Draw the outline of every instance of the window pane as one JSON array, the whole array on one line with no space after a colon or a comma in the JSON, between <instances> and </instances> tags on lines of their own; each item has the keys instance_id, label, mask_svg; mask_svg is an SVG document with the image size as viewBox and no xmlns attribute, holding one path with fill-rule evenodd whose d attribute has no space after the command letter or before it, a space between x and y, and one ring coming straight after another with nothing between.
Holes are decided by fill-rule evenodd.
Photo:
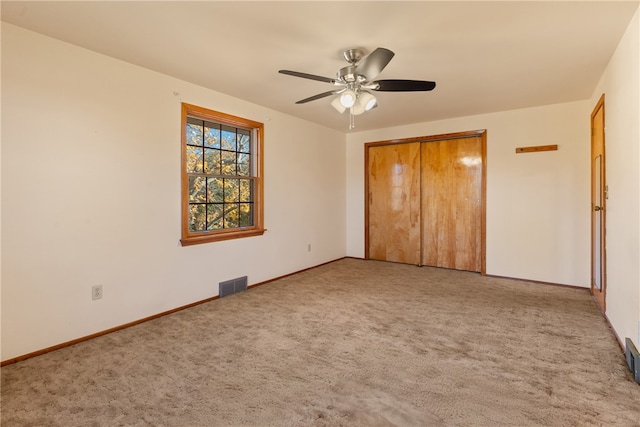
<instances>
[{"instance_id":1,"label":"window pane","mask_svg":"<svg viewBox=\"0 0 640 427\"><path fill-rule=\"evenodd\" d=\"M237 175L246 176L251 176L250 162L251 158L250 154L238 153L237 160Z\"/></svg>"},{"instance_id":2,"label":"window pane","mask_svg":"<svg viewBox=\"0 0 640 427\"><path fill-rule=\"evenodd\" d=\"M200 202L206 202L206 178L199 176L189 176L189 203Z\"/></svg>"},{"instance_id":3,"label":"window pane","mask_svg":"<svg viewBox=\"0 0 640 427\"><path fill-rule=\"evenodd\" d=\"M220 150L216 149L204 148L204 172L208 174L220 175L221 162L220 155Z\"/></svg>"},{"instance_id":4,"label":"window pane","mask_svg":"<svg viewBox=\"0 0 640 427\"><path fill-rule=\"evenodd\" d=\"M239 206L239 227L244 227L253 226L253 215L252 211L253 205L252 203L241 203Z\"/></svg>"},{"instance_id":5,"label":"window pane","mask_svg":"<svg viewBox=\"0 0 640 427\"><path fill-rule=\"evenodd\" d=\"M239 181L241 180L235 179L224 179L224 202L235 202L239 201Z\"/></svg>"},{"instance_id":6,"label":"window pane","mask_svg":"<svg viewBox=\"0 0 640 427\"><path fill-rule=\"evenodd\" d=\"M187 173L203 173L203 164L202 157L203 149L200 147L187 146Z\"/></svg>"},{"instance_id":7,"label":"window pane","mask_svg":"<svg viewBox=\"0 0 640 427\"><path fill-rule=\"evenodd\" d=\"M243 129L238 129L238 133L237 137L238 145L237 151L246 153L250 153L251 144L250 131Z\"/></svg>"},{"instance_id":8,"label":"window pane","mask_svg":"<svg viewBox=\"0 0 640 427\"><path fill-rule=\"evenodd\" d=\"M252 185L253 180L243 179L240 180L239 197L239 202L253 202Z\"/></svg>"},{"instance_id":9,"label":"window pane","mask_svg":"<svg viewBox=\"0 0 640 427\"><path fill-rule=\"evenodd\" d=\"M206 123L206 125L204 129L205 135L204 143L206 147L220 148L220 129L219 125L214 124L210 123Z\"/></svg>"},{"instance_id":10,"label":"window pane","mask_svg":"<svg viewBox=\"0 0 640 427\"><path fill-rule=\"evenodd\" d=\"M223 178L207 178L207 198L209 203L220 203L224 201L223 194Z\"/></svg>"},{"instance_id":11,"label":"window pane","mask_svg":"<svg viewBox=\"0 0 640 427\"><path fill-rule=\"evenodd\" d=\"M222 151L221 154L222 159L221 170L221 175L236 175L236 152Z\"/></svg>"},{"instance_id":12,"label":"window pane","mask_svg":"<svg viewBox=\"0 0 640 427\"><path fill-rule=\"evenodd\" d=\"M222 125L222 137L221 148L227 150L236 151L236 128L228 126Z\"/></svg>"},{"instance_id":13,"label":"window pane","mask_svg":"<svg viewBox=\"0 0 640 427\"><path fill-rule=\"evenodd\" d=\"M205 209L206 204L189 204L189 227L190 231L204 231L206 226L205 218L206 207Z\"/></svg>"},{"instance_id":14,"label":"window pane","mask_svg":"<svg viewBox=\"0 0 640 427\"><path fill-rule=\"evenodd\" d=\"M210 230L223 229L223 204L207 204L207 229Z\"/></svg>"},{"instance_id":15,"label":"window pane","mask_svg":"<svg viewBox=\"0 0 640 427\"><path fill-rule=\"evenodd\" d=\"M238 204L225 204L224 228L239 228L239 220L238 216L239 212Z\"/></svg>"},{"instance_id":16,"label":"window pane","mask_svg":"<svg viewBox=\"0 0 640 427\"><path fill-rule=\"evenodd\" d=\"M201 146L203 142L203 129L202 125L191 123L187 123L186 130L187 144Z\"/></svg>"}]
</instances>

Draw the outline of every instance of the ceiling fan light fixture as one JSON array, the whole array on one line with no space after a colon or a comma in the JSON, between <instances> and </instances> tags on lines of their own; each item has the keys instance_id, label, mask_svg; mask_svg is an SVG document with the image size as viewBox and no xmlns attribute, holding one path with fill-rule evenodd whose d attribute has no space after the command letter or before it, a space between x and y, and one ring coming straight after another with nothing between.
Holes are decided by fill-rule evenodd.
<instances>
[{"instance_id":1,"label":"ceiling fan light fixture","mask_svg":"<svg viewBox=\"0 0 640 427\"><path fill-rule=\"evenodd\" d=\"M338 112L342 114L346 109L347 108L343 106L340 100L340 97L336 97L331 103L331 104Z\"/></svg>"},{"instance_id":2,"label":"ceiling fan light fixture","mask_svg":"<svg viewBox=\"0 0 640 427\"><path fill-rule=\"evenodd\" d=\"M365 111L369 111L374 108L377 104L377 100L371 93L367 92L361 92L358 102L362 105Z\"/></svg>"},{"instance_id":3,"label":"ceiling fan light fixture","mask_svg":"<svg viewBox=\"0 0 640 427\"><path fill-rule=\"evenodd\" d=\"M353 90L348 89L341 94L339 98L340 102L341 105L346 108L350 108L355 104L357 99L356 94Z\"/></svg>"}]
</instances>

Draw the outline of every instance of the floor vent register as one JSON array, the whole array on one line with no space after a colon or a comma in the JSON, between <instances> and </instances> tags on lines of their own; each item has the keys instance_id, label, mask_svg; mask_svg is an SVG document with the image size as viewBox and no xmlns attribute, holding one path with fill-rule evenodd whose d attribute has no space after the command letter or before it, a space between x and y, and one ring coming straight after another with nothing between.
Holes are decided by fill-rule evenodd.
<instances>
[{"instance_id":1,"label":"floor vent register","mask_svg":"<svg viewBox=\"0 0 640 427\"><path fill-rule=\"evenodd\" d=\"M247 276L243 276L238 278L232 279L219 283L219 296L220 298L236 293L247 290Z\"/></svg>"},{"instance_id":2,"label":"floor vent register","mask_svg":"<svg viewBox=\"0 0 640 427\"><path fill-rule=\"evenodd\" d=\"M626 349L625 352L628 366L634 376L636 382L640 383L640 354L630 338L625 338L625 345Z\"/></svg>"}]
</instances>

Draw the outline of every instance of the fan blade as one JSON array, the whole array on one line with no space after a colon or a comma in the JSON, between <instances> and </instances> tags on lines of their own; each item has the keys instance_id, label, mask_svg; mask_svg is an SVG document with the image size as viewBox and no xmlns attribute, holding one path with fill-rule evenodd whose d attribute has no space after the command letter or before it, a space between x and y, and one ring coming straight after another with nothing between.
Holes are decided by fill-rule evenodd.
<instances>
[{"instance_id":1,"label":"fan blade","mask_svg":"<svg viewBox=\"0 0 640 427\"><path fill-rule=\"evenodd\" d=\"M360 62L356 68L356 73L365 76L366 80L372 80L384 69L394 56L394 52L385 48L379 47L362 60Z\"/></svg>"},{"instance_id":2,"label":"fan blade","mask_svg":"<svg viewBox=\"0 0 640 427\"><path fill-rule=\"evenodd\" d=\"M328 91L323 93L322 93L303 99L296 102L296 104L301 104L305 103L319 99L338 93L335 91Z\"/></svg>"},{"instance_id":3,"label":"fan blade","mask_svg":"<svg viewBox=\"0 0 640 427\"><path fill-rule=\"evenodd\" d=\"M309 74L305 73L288 70L279 70L279 73L308 79L334 84L335 83L335 79L328 78L326 77Z\"/></svg>"},{"instance_id":4,"label":"fan blade","mask_svg":"<svg viewBox=\"0 0 640 427\"><path fill-rule=\"evenodd\" d=\"M372 90L381 91L397 92L410 91L431 91L436 87L436 83L431 81L409 80L390 79L388 80L378 80L371 83L373 84L377 84L378 88Z\"/></svg>"}]
</instances>

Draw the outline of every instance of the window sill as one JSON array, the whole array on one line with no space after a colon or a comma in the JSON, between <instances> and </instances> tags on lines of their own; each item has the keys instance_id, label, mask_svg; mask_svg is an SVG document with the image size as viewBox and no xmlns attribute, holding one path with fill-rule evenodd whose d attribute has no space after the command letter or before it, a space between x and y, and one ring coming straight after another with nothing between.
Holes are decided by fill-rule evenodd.
<instances>
[{"instance_id":1,"label":"window sill","mask_svg":"<svg viewBox=\"0 0 640 427\"><path fill-rule=\"evenodd\" d=\"M210 233L182 238L180 241L182 246L187 246L234 239L257 236L263 235L266 229L259 229L251 228L253 229L220 232L216 233Z\"/></svg>"}]
</instances>

